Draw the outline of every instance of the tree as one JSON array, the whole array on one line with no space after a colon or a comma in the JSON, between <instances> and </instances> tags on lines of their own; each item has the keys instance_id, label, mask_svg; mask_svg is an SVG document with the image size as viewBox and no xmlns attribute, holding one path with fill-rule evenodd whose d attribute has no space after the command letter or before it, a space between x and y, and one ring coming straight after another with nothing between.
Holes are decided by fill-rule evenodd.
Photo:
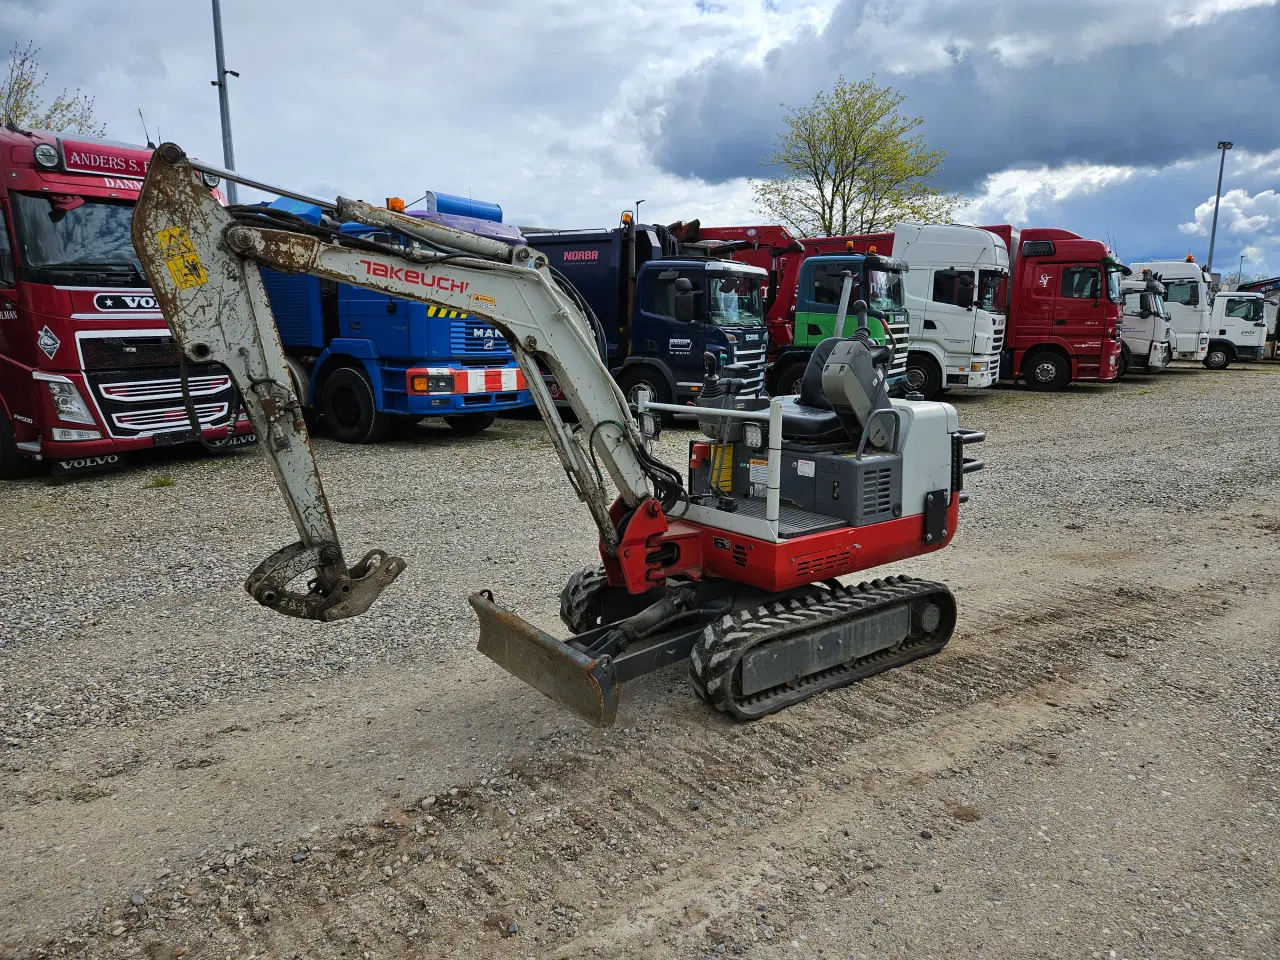
<instances>
[{"instance_id":1,"label":"tree","mask_svg":"<svg viewBox=\"0 0 1280 960\"><path fill-rule=\"evenodd\" d=\"M930 185L945 158L945 151L929 149L921 134L913 132L923 123L920 117L904 117L899 109L906 97L892 88L877 86L874 77L851 84L840 76L831 92L818 92L809 106L798 108L786 106L785 130L778 135L774 152L761 165L781 169L781 175L751 182L759 211L806 236L877 232L904 218L946 223L960 199Z\"/></svg>"},{"instance_id":2,"label":"tree","mask_svg":"<svg viewBox=\"0 0 1280 960\"><path fill-rule=\"evenodd\" d=\"M23 48L16 41L12 48L7 78L0 85L0 124L62 132L67 131L98 138L105 135L105 125L96 121L93 115L95 100L76 89L74 95L69 95L65 88L46 106L42 100L41 91L48 79L47 73L41 73L37 56L40 50L30 42Z\"/></svg>"}]
</instances>

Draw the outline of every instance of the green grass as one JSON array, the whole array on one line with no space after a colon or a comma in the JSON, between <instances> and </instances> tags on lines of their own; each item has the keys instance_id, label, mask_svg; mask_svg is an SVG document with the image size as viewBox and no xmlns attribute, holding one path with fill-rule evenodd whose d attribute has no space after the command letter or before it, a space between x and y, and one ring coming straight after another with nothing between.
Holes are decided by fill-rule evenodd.
<instances>
[{"instance_id":1,"label":"green grass","mask_svg":"<svg viewBox=\"0 0 1280 960\"><path fill-rule=\"evenodd\" d=\"M172 476L166 475L160 475L153 478L149 483L145 485L145 488L167 488L175 485L176 481Z\"/></svg>"}]
</instances>

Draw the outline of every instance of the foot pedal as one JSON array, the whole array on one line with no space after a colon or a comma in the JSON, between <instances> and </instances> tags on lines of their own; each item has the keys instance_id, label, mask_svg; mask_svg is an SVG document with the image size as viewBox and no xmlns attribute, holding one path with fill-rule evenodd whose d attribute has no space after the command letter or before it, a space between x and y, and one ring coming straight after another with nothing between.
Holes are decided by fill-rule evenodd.
<instances>
[{"instance_id":1,"label":"foot pedal","mask_svg":"<svg viewBox=\"0 0 1280 960\"><path fill-rule=\"evenodd\" d=\"M490 590L471 594L469 601L480 620L480 635L477 649L508 672L593 725L601 727L612 726L615 721L618 698L618 684L611 659L606 657L595 659L534 627L518 615L497 605Z\"/></svg>"}]
</instances>

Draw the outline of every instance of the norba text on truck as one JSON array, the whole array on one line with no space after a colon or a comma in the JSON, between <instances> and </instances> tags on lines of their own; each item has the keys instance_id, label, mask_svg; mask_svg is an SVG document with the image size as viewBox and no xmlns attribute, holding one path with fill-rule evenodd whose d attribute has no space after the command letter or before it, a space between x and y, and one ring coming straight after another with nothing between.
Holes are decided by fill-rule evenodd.
<instances>
[{"instance_id":1,"label":"norba text on truck","mask_svg":"<svg viewBox=\"0 0 1280 960\"><path fill-rule=\"evenodd\" d=\"M1238 291L1220 291L1213 297L1211 315L1210 339L1203 365L1211 369L1224 369L1234 361L1248 362L1262 358L1267 334L1267 323L1265 317L1265 298L1261 292Z\"/></svg>"},{"instance_id":2,"label":"norba text on truck","mask_svg":"<svg viewBox=\"0 0 1280 960\"><path fill-rule=\"evenodd\" d=\"M857 253L850 248L851 237L796 238L782 226L759 225L730 227L697 227L697 239L735 245L733 259L769 270L768 322L770 338L770 363L765 386L771 395L788 395L798 392L800 379L815 347L832 334L844 271L852 273L854 281L853 300L865 300L871 317L870 334L874 341L891 347L893 354L888 373L891 390L905 390L910 337L908 316L903 301L902 275L907 266L886 256L892 246L892 235L885 235L884 251L869 249ZM822 261L808 264L814 256L824 256Z\"/></svg>"},{"instance_id":3,"label":"norba text on truck","mask_svg":"<svg viewBox=\"0 0 1280 960\"><path fill-rule=\"evenodd\" d=\"M212 364L187 363L185 399L180 356L141 268L129 234L133 208L151 157L149 149L114 142L76 139L10 127L0 129L0 478L14 476L35 460L48 461L55 476L114 466L129 451L197 440L192 422L198 420L205 443L227 446L254 441L227 372Z\"/></svg>"},{"instance_id":4,"label":"norba text on truck","mask_svg":"<svg viewBox=\"0 0 1280 960\"><path fill-rule=\"evenodd\" d=\"M522 227L529 244L565 275L598 318L607 346L607 363L617 383L634 404L642 389L656 402L692 405L703 385L705 352L716 354L722 365L736 365L735 375L745 381L745 394L762 394L767 348L765 301L766 271L746 264L708 256L704 248L682 243L665 226L636 224L628 211L617 228L590 230L544 230ZM550 390L558 402L563 396L553 381Z\"/></svg>"},{"instance_id":5,"label":"norba text on truck","mask_svg":"<svg viewBox=\"0 0 1280 960\"><path fill-rule=\"evenodd\" d=\"M1004 240L1012 263L1006 329L1000 372L1001 379L1022 380L1027 387L1038 390L1062 390L1074 380L1114 380L1119 373L1122 348L1120 334L1122 299L1119 283L1132 270L1115 258L1107 244L1056 228L1029 228L1021 231L1007 224L982 227Z\"/></svg>"},{"instance_id":6,"label":"norba text on truck","mask_svg":"<svg viewBox=\"0 0 1280 960\"><path fill-rule=\"evenodd\" d=\"M374 293L366 289L301 274L291 275L265 269L261 272L288 361L303 404L320 413L329 432L343 442L372 443L383 438L394 421L413 422L436 415L461 434L479 432L492 424L499 412L528 406L533 402L524 376L505 341L493 326L463 311L445 309ZM500 207L446 194L429 194L427 208L407 214L516 244L523 241L518 229L502 224ZM409 238L359 224L343 224L337 229L359 240L411 247ZM283 197L269 204L269 209L319 225L323 215L319 207ZM403 213L403 201L391 197L388 208Z\"/></svg>"}]
</instances>

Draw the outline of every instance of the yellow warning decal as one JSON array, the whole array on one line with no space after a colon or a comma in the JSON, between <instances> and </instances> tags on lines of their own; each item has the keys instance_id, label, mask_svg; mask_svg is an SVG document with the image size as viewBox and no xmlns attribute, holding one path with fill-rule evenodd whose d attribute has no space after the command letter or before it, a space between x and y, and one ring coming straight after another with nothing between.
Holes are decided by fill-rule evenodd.
<instances>
[{"instance_id":1,"label":"yellow warning decal","mask_svg":"<svg viewBox=\"0 0 1280 960\"><path fill-rule=\"evenodd\" d=\"M493 308L497 307L496 299L492 297L477 293L473 293L471 298L473 303L480 304Z\"/></svg>"},{"instance_id":2,"label":"yellow warning decal","mask_svg":"<svg viewBox=\"0 0 1280 960\"><path fill-rule=\"evenodd\" d=\"M161 252L174 283L179 290L188 289L204 285L208 282L208 277L186 229L180 226L173 226L157 232L157 239L161 246Z\"/></svg>"}]
</instances>

